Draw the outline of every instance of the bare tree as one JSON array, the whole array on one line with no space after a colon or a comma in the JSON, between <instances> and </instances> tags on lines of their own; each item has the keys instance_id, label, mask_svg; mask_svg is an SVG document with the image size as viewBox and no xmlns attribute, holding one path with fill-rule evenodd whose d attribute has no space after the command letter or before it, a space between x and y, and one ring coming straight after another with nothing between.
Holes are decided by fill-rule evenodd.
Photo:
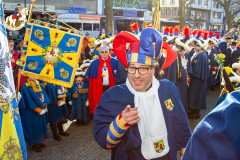
<instances>
[{"instance_id":1,"label":"bare tree","mask_svg":"<svg viewBox=\"0 0 240 160\"><path fill-rule=\"evenodd\" d=\"M217 1L219 5L223 6L224 10L225 10L225 14L226 16L228 29L230 29L233 25L233 19L238 12L239 14L240 10L240 1L238 0L215 0Z\"/></svg>"},{"instance_id":2,"label":"bare tree","mask_svg":"<svg viewBox=\"0 0 240 160\"><path fill-rule=\"evenodd\" d=\"M114 32L113 31L113 0L105 0L105 7L106 21L106 29L107 27L106 33Z\"/></svg>"},{"instance_id":3,"label":"bare tree","mask_svg":"<svg viewBox=\"0 0 240 160\"><path fill-rule=\"evenodd\" d=\"M186 8L195 0L189 0L191 1L187 0L179 0L179 16L180 28L184 28L182 27L186 26Z\"/></svg>"}]
</instances>

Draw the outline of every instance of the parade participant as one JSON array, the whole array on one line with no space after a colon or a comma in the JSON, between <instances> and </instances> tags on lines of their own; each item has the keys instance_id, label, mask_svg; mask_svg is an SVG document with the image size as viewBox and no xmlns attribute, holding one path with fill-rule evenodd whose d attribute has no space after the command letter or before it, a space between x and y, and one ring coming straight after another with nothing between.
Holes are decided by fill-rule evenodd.
<instances>
[{"instance_id":1,"label":"parade participant","mask_svg":"<svg viewBox=\"0 0 240 160\"><path fill-rule=\"evenodd\" d=\"M176 47L178 50L177 67L177 79L175 84L178 89L179 89L181 97L182 103L187 114L188 103L187 105L187 99L188 99L187 95L187 91L188 85L187 87L188 75L187 62L187 58L185 57L186 51L187 53L190 49L186 43L188 39L187 38L185 35L184 39L176 38L175 43L176 41ZM185 32L184 34L186 34Z\"/></svg>"},{"instance_id":2,"label":"parade participant","mask_svg":"<svg viewBox=\"0 0 240 160\"><path fill-rule=\"evenodd\" d=\"M12 68L14 71L14 69L16 65L17 61L21 56L15 49L14 51L14 45L15 39L13 38L14 37L8 34L8 40L9 54Z\"/></svg>"},{"instance_id":3,"label":"parade participant","mask_svg":"<svg viewBox=\"0 0 240 160\"><path fill-rule=\"evenodd\" d=\"M97 59L93 57L96 57L98 58L100 56L99 51L99 49L103 41L98 39L98 40L95 41L95 48L91 56L91 60L95 59Z\"/></svg>"},{"instance_id":4,"label":"parade participant","mask_svg":"<svg viewBox=\"0 0 240 160\"><path fill-rule=\"evenodd\" d=\"M207 48L207 44L205 47L205 44L200 40L199 40L201 33L201 31L199 31L194 41L195 45L195 52L191 58L190 63L190 69L189 71L190 75L189 94L188 102L190 110L190 112L188 115L190 119L196 119L200 118L200 109L206 109L206 100L207 84L209 72L208 59L207 55L205 51Z\"/></svg>"},{"instance_id":5,"label":"parade participant","mask_svg":"<svg viewBox=\"0 0 240 160\"><path fill-rule=\"evenodd\" d=\"M8 34L8 41L9 53L12 69L13 71L13 75L15 84L15 88L17 88L18 80L17 75L18 77L19 63L20 65L19 61L21 58L21 52L19 53L12 48L14 48L14 44L15 40L12 36ZM23 76L21 76L19 89L20 91L23 85L26 81L26 78Z\"/></svg>"},{"instance_id":6,"label":"parade participant","mask_svg":"<svg viewBox=\"0 0 240 160\"><path fill-rule=\"evenodd\" d=\"M48 83L45 87L46 92L50 100L50 102L48 106L48 122L50 123L50 127L53 135L53 139L57 141L61 141L62 140L60 136L58 135L61 135L65 137L68 137L70 134L63 130L63 120L65 120L66 119L68 115L68 111L67 106L65 102L65 99L67 95L64 87L59 85L55 85L50 83ZM59 133L58 131L59 129Z\"/></svg>"},{"instance_id":7,"label":"parade participant","mask_svg":"<svg viewBox=\"0 0 240 160\"><path fill-rule=\"evenodd\" d=\"M170 35L166 41L170 46L170 47L174 49L176 46L175 39L178 38L179 34L179 28L178 27L174 27L173 30L171 26L170 29L171 27L170 31ZM172 32L174 33L171 33Z\"/></svg>"},{"instance_id":8,"label":"parade participant","mask_svg":"<svg viewBox=\"0 0 240 160\"><path fill-rule=\"evenodd\" d=\"M163 41L167 41L169 34L169 27L165 27L163 31Z\"/></svg>"},{"instance_id":9,"label":"parade participant","mask_svg":"<svg viewBox=\"0 0 240 160\"><path fill-rule=\"evenodd\" d=\"M85 60L81 66L79 67L82 71L86 73L91 63L91 61L89 60Z\"/></svg>"},{"instance_id":10,"label":"parade participant","mask_svg":"<svg viewBox=\"0 0 240 160\"><path fill-rule=\"evenodd\" d=\"M89 107L86 107L86 101L88 98L88 83L85 83L85 71L84 73L81 69L77 69L77 71L75 75L75 82L70 90L70 92L72 103L72 110L70 118L71 122L72 121L76 119L77 120L77 124L85 124L89 122L90 120L90 114Z\"/></svg>"},{"instance_id":11,"label":"parade participant","mask_svg":"<svg viewBox=\"0 0 240 160\"><path fill-rule=\"evenodd\" d=\"M233 85L234 89L236 90L240 89L240 63L234 63L233 65L233 69L229 67L223 67L224 70L225 68L227 75L228 75L230 80L233 83L231 84L230 85ZM227 89L226 85L229 85L225 83L224 78L222 81L222 84L224 87L221 92L217 102L215 106L212 108L214 108L220 104L222 102L223 102L229 93L228 89Z\"/></svg>"},{"instance_id":12,"label":"parade participant","mask_svg":"<svg viewBox=\"0 0 240 160\"><path fill-rule=\"evenodd\" d=\"M229 66L231 67L233 63L238 62L239 60L240 55L240 51L238 50L237 49L237 41L236 43L235 41L231 43L231 47L229 48L224 52L225 58L224 63L223 61L224 66Z\"/></svg>"},{"instance_id":13,"label":"parade participant","mask_svg":"<svg viewBox=\"0 0 240 160\"><path fill-rule=\"evenodd\" d=\"M220 42L219 47L219 52L221 53L225 53L225 52L229 47L230 49L231 40L232 42L232 37L231 36L227 36L225 37L226 41L224 41Z\"/></svg>"},{"instance_id":14,"label":"parade participant","mask_svg":"<svg viewBox=\"0 0 240 160\"><path fill-rule=\"evenodd\" d=\"M114 86L115 86L115 76L117 69L117 60L109 56L109 49L105 42L103 42L99 48L100 56L99 58L94 60L89 67L87 72L86 74L89 78L89 101L90 113L94 115L95 109L100 100L101 97L103 93L104 92L108 89Z\"/></svg>"},{"instance_id":15,"label":"parade participant","mask_svg":"<svg viewBox=\"0 0 240 160\"><path fill-rule=\"evenodd\" d=\"M216 42L211 38L209 38L208 41L208 48L207 52L208 56L209 68L209 74L208 87L210 87L212 91L213 90L215 89L213 88L216 84L216 77L215 79L216 75L217 67L218 65L215 59L215 55L216 57L218 53L216 49L214 49L214 45Z\"/></svg>"},{"instance_id":16,"label":"parade participant","mask_svg":"<svg viewBox=\"0 0 240 160\"><path fill-rule=\"evenodd\" d=\"M105 32L105 31L104 27L101 31L101 32L98 37L99 40L100 38L100 40L108 38L108 37Z\"/></svg>"},{"instance_id":17,"label":"parade participant","mask_svg":"<svg viewBox=\"0 0 240 160\"><path fill-rule=\"evenodd\" d=\"M113 45L115 54L121 62L127 67L128 77L126 83L113 87L104 93L99 104L96 108L94 119L94 123L93 134L96 141L101 147L111 149L112 153L111 159L135 159L139 160L148 159L176 159L177 151L185 147L191 134L186 114L182 105L179 92L175 85L167 80L157 81L154 76L155 69L153 63L155 64L161 48L162 42L162 38L159 32L152 28L146 28L141 33L140 40L132 34L128 32L120 32L115 38ZM130 43L130 49L126 56L125 47L126 49L126 43ZM170 57L174 55L168 54Z\"/></svg>"},{"instance_id":18,"label":"parade participant","mask_svg":"<svg viewBox=\"0 0 240 160\"><path fill-rule=\"evenodd\" d=\"M33 146L34 151L39 152L43 151L42 150L46 145L43 143L45 139L49 137L46 118L45 114L48 110L47 109L47 104L49 103L49 99L44 89L37 80L36 80L32 78L27 78L27 80L24 84L22 88L21 93L22 97L19 103L20 112L21 114L21 119L23 127L23 130L25 138L29 145Z\"/></svg>"},{"instance_id":19,"label":"parade participant","mask_svg":"<svg viewBox=\"0 0 240 160\"><path fill-rule=\"evenodd\" d=\"M17 7L15 8L14 17L16 17L16 20L18 23L19 19L19 18L23 17L22 16L20 12L20 8L21 4L17 4Z\"/></svg>"},{"instance_id":20,"label":"parade participant","mask_svg":"<svg viewBox=\"0 0 240 160\"><path fill-rule=\"evenodd\" d=\"M94 43L96 39L92 37L89 39L88 47L87 45L85 48L85 53L86 59L91 59L92 54L95 48L95 44Z\"/></svg>"},{"instance_id":21,"label":"parade participant","mask_svg":"<svg viewBox=\"0 0 240 160\"><path fill-rule=\"evenodd\" d=\"M239 135L240 129L240 122L239 124L240 118L240 90L233 92L227 96L227 98L206 116L196 127L189 141L185 152L183 156L183 160L215 160L219 159L224 160L235 160L240 159L240 133Z\"/></svg>"},{"instance_id":22,"label":"parade participant","mask_svg":"<svg viewBox=\"0 0 240 160\"><path fill-rule=\"evenodd\" d=\"M161 67L164 65L166 58L167 53L163 51L161 54L161 55L158 60L159 66L156 67L156 78L159 79L167 79L171 81L175 84L176 84L177 78L177 60L172 63L171 66L170 66L163 70L161 70ZM173 31L172 27L169 27L169 35L166 41L173 50L177 52L177 50L175 40L177 37L179 30L178 28L175 28L175 33L173 36ZM168 31L167 29L166 33Z\"/></svg>"}]
</instances>

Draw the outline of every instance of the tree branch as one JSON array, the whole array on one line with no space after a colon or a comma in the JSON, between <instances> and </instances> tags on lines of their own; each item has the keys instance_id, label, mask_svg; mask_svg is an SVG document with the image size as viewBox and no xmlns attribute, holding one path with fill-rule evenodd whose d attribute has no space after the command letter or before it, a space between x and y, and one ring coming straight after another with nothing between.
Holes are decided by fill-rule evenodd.
<instances>
[{"instance_id":1,"label":"tree branch","mask_svg":"<svg viewBox=\"0 0 240 160\"><path fill-rule=\"evenodd\" d=\"M186 7L186 8L193 2L196 0L191 0L185 5Z\"/></svg>"},{"instance_id":2,"label":"tree branch","mask_svg":"<svg viewBox=\"0 0 240 160\"><path fill-rule=\"evenodd\" d=\"M232 15L234 16L235 15L240 12L240 9L236 10L235 13L234 11Z\"/></svg>"},{"instance_id":3,"label":"tree branch","mask_svg":"<svg viewBox=\"0 0 240 160\"><path fill-rule=\"evenodd\" d=\"M233 2L232 1L231 5L240 4L240 1L238 0Z\"/></svg>"}]
</instances>

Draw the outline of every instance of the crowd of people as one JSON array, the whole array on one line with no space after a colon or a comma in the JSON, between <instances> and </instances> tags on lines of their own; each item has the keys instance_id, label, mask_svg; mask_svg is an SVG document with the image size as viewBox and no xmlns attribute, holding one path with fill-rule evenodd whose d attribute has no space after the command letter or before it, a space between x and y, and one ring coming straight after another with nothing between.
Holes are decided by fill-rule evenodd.
<instances>
[{"instance_id":1,"label":"crowd of people","mask_svg":"<svg viewBox=\"0 0 240 160\"><path fill-rule=\"evenodd\" d=\"M200 119L200 110L206 109L206 94L208 88L213 89L217 84L222 82L224 86L216 106L226 99L229 92L226 82L222 78L221 70L226 69L235 90L239 89L240 75L240 50L239 41L233 39L233 35L221 35L206 31L198 30L192 30L187 26L181 31L176 27L165 27L163 34L150 27L136 34L128 32L121 32L115 36L102 31L97 40L86 33L84 39L78 68L75 74L75 80L73 86L69 88L44 82L28 77L21 76L19 106L25 139L27 143L33 147L34 151L41 152L45 146L44 141L49 138L48 123L55 141L62 141L61 136L70 137L69 133L63 129L64 122L76 120L76 125L87 125L92 118L94 122L93 135L98 144L104 148L112 150L112 159L175 159L178 150L184 155L185 148L191 149L188 143L189 139L193 143L196 138L191 135L188 119ZM18 65L17 60L21 58L22 40L15 51L13 45L15 40L8 35L9 53L15 78L18 74ZM184 158L194 157L188 149ZM218 57L224 59L223 63L219 63ZM162 66L170 63L167 68Z\"/></svg>"}]
</instances>

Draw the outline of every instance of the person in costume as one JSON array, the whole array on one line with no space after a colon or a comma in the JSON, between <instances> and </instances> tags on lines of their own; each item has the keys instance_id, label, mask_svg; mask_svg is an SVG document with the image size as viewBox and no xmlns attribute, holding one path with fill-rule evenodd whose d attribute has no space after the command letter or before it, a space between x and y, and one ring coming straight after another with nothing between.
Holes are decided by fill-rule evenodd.
<instances>
[{"instance_id":1,"label":"person in costume","mask_svg":"<svg viewBox=\"0 0 240 160\"><path fill-rule=\"evenodd\" d=\"M219 53L225 53L225 52L229 47L230 49L230 45L232 41L232 37L231 36L226 36L224 41L223 39L223 41L219 43Z\"/></svg>"},{"instance_id":2,"label":"person in costume","mask_svg":"<svg viewBox=\"0 0 240 160\"><path fill-rule=\"evenodd\" d=\"M240 122L239 124L240 118L240 91L238 90L229 94L225 100L214 109L207 115L205 117L196 127L189 141L185 152L183 156L183 160L236 160L240 159L240 128Z\"/></svg>"},{"instance_id":3,"label":"person in costume","mask_svg":"<svg viewBox=\"0 0 240 160\"><path fill-rule=\"evenodd\" d=\"M18 78L17 78L19 70L20 61L21 57L21 52L16 52L18 51L14 50L14 46L15 38L12 38L14 37L8 34L8 39L9 55L10 59L13 72L14 80L15 84L15 88L17 88L18 82ZM23 85L26 81L26 77L25 76L21 76L19 89L20 91Z\"/></svg>"},{"instance_id":4,"label":"person in costume","mask_svg":"<svg viewBox=\"0 0 240 160\"><path fill-rule=\"evenodd\" d=\"M229 48L224 52L225 58L223 63L225 67L228 66L230 66L231 67L233 63L238 62L240 58L240 52L237 48L237 41L236 43L235 41L231 43L231 47Z\"/></svg>"},{"instance_id":5,"label":"person in costume","mask_svg":"<svg viewBox=\"0 0 240 160\"><path fill-rule=\"evenodd\" d=\"M206 109L206 100L207 84L209 73L209 69L207 53L205 52L207 49L207 42L206 44L201 40L200 39L201 32L200 30L197 34L196 38L194 39L195 47L195 52L191 58L190 61L190 69L189 71L190 77L189 92L188 103L190 111L188 115L190 119L196 119L200 118L200 109Z\"/></svg>"},{"instance_id":6,"label":"person in costume","mask_svg":"<svg viewBox=\"0 0 240 160\"><path fill-rule=\"evenodd\" d=\"M227 67L223 67L224 70L225 68L227 75L228 73L229 78L232 83L232 84L229 85L234 85L233 86L235 91L236 90L240 89L240 63L234 63L233 66L233 68ZM223 80L222 79L222 84L224 87L221 92L217 102L215 106L212 108L214 108L220 104L222 102L223 102L229 93L228 88L227 90L225 81ZM227 84L228 85L230 84Z\"/></svg>"},{"instance_id":7,"label":"person in costume","mask_svg":"<svg viewBox=\"0 0 240 160\"><path fill-rule=\"evenodd\" d=\"M217 83L216 80L216 75L218 64L215 59L215 58L218 54L217 50L214 47L214 45L216 45L215 39L214 41L212 38L209 38L208 41L208 48L206 53L208 54L209 68L209 74L208 87L210 87L212 91L213 90L215 89L213 88L216 84Z\"/></svg>"},{"instance_id":8,"label":"person in costume","mask_svg":"<svg viewBox=\"0 0 240 160\"><path fill-rule=\"evenodd\" d=\"M14 17L16 17L16 21L19 21L19 18L23 17L22 16L20 12L20 8L21 4L17 4L17 7L15 8Z\"/></svg>"},{"instance_id":9,"label":"person in costume","mask_svg":"<svg viewBox=\"0 0 240 160\"><path fill-rule=\"evenodd\" d=\"M152 28L146 28L141 33L140 39L128 32L122 32L117 35L113 43L113 47L117 57L125 66L128 73L128 77L125 84L118 85L113 87L104 93L99 104L96 108L94 118L94 122L93 135L98 144L103 148L112 150L111 159L117 160L118 159L134 159L138 160L149 159L176 159L177 150L183 151L191 135L191 133L186 114L182 105L179 91L173 83L167 80L162 80L158 81L154 76L155 71L156 59L159 55L162 43L162 38L159 32ZM126 43L130 43L130 49L126 56ZM176 52L174 55L169 54L167 55L174 58L172 62L176 59Z\"/></svg>"},{"instance_id":10,"label":"person in costume","mask_svg":"<svg viewBox=\"0 0 240 160\"><path fill-rule=\"evenodd\" d=\"M75 82L70 90L70 92L72 103L72 110L70 118L71 122L72 121L76 119L78 124L84 123L85 124L89 122L90 120L90 114L89 107L86 106L86 101L88 98L88 83L85 83L85 72L84 72L80 69L78 69L75 75Z\"/></svg>"},{"instance_id":11,"label":"person in costume","mask_svg":"<svg viewBox=\"0 0 240 160\"><path fill-rule=\"evenodd\" d=\"M98 37L99 40L100 38L100 40L108 38L108 35L106 35L104 27L101 31L101 32Z\"/></svg>"},{"instance_id":12,"label":"person in costume","mask_svg":"<svg viewBox=\"0 0 240 160\"><path fill-rule=\"evenodd\" d=\"M96 40L95 42L95 46L96 46L92 54L90 59L92 60L98 58L100 56L99 51L99 49L102 43L102 40Z\"/></svg>"},{"instance_id":13,"label":"person in costume","mask_svg":"<svg viewBox=\"0 0 240 160\"><path fill-rule=\"evenodd\" d=\"M117 62L119 61L109 56L109 49L106 43L104 41L100 46L99 50L100 54L99 58L94 60L89 67L87 72L86 74L89 78L89 101L90 113L94 115L95 109L100 100L101 97L103 93L104 92L108 89L114 86L115 86L115 77L117 69Z\"/></svg>"},{"instance_id":14,"label":"person in costume","mask_svg":"<svg viewBox=\"0 0 240 160\"><path fill-rule=\"evenodd\" d=\"M70 134L63 130L63 120L65 120L68 116L68 109L65 101L67 96L66 90L63 86L59 85L55 85L50 83L48 83L45 87L46 92L50 100L50 102L48 106L48 122L50 123L50 127L53 135L53 139L57 141L61 141L62 140L60 136L61 135L65 137L68 137Z\"/></svg>"},{"instance_id":15,"label":"person in costume","mask_svg":"<svg viewBox=\"0 0 240 160\"><path fill-rule=\"evenodd\" d=\"M43 151L41 149L47 146L43 143L45 139L49 138L46 116L45 115L48 110L47 106L50 101L44 89L38 81L32 78L27 78L27 80L22 87L21 92L21 97L22 97L19 103L19 107L21 115L21 119L23 127L23 130L25 138L29 145L33 146L34 151L39 152Z\"/></svg>"},{"instance_id":16,"label":"person in costume","mask_svg":"<svg viewBox=\"0 0 240 160\"><path fill-rule=\"evenodd\" d=\"M85 53L86 59L91 59L92 54L95 48L95 43L94 43L96 39L92 37L89 39L88 47L87 45L85 48Z\"/></svg>"},{"instance_id":17,"label":"person in costume","mask_svg":"<svg viewBox=\"0 0 240 160\"><path fill-rule=\"evenodd\" d=\"M178 89L179 89L181 97L182 102L186 112L187 114L188 102L187 104L188 99L187 94L188 86L188 76L187 59L185 56L186 54L190 49L186 43L189 37L185 36L181 39L182 38L176 38L175 43L176 41L176 48L178 49L177 66L177 79L175 84ZM183 33L183 35L186 35L188 33ZM183 29L187 30L186 28ZM190 31L189 29L189 31L188 34Z\"/></svg>"},{"instance_id":18,"label":"person in costume","mask_svg":"<svg viewBox=\"0 0 240 160\"><path fill-rule=\"evenodd\" d=\"M177 60L175 61L168 67L163 70L161 70L161 68L164 64L166 60L166 58L167 52L164 50L160 50L162 51L161 56L159 56L158 60L159 66L156 67L156 73L157 73L156 75L157 79L167 79L171 81L175 84L177 80ZM178 36L172 36L170 33L170 37L169 35L166 41L172 49L176 51L177 50L175 41L177 37ZM169 30L172 30L172 27L168 27L171 29ZM169 31L171 32L173 31Z\"/></svg>"}]
</instances>

